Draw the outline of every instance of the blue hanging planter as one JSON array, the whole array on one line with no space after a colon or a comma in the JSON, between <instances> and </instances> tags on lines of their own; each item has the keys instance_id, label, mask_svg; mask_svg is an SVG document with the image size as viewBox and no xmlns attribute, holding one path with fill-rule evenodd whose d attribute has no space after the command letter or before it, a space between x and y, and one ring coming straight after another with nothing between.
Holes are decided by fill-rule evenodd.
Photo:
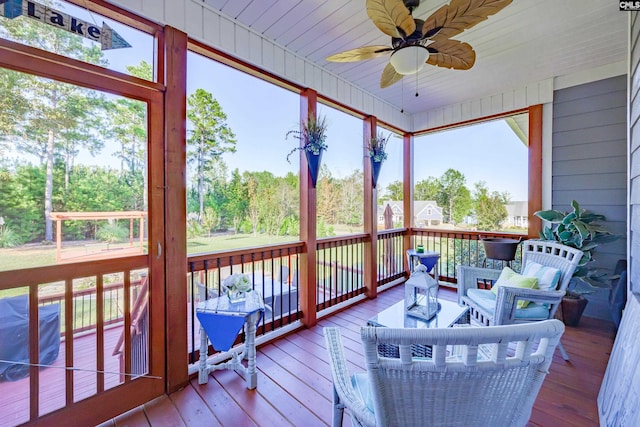
<instances>
[{"instance_id":1,"label":"blue hanging planter","mask_svg":"<svg viewBox=\"0 0 640 427\"><path fill-rule=\"evenodd\" d=\"M306 156L308 164L308 167L311 178L312 184L315 189L321 163L322 156L323 150L320 150L318 155L310 151L305 151Z\"/></svg>"},{"instance_id":2,"label":"blue hanging planter","mask_svg":"<svg viewBox=\"0 0 640 427\"><path fill-rule=\"evenodd\" d=\"M372 180L373 188L377 188L377 183L383 161L377 161L372 157L370 157L371 161L372 171Z\"/></svg>"}]
</instances>

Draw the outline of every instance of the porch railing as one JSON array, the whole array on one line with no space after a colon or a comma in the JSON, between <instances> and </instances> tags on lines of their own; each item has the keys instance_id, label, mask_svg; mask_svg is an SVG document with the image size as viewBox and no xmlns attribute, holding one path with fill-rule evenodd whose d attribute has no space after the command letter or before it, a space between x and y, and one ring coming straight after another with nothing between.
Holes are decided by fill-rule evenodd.
<instances>
[{"instance_id":1,"label":"porch railing","mask_svg":"<svg viewBox=\"0 0 640 427\"><path fill-rule=\"evenodd\" d=\"M299 268L299 256L305 247L301 241L289 244L277 245L192 256L188 258L188 278L187 282L189 307L188 327L189 341L189 363L195 363L199 358L200 327L195 314L197 303L207 298L211 298L222 294L222 283L227 276L236 273L243 273L249 276L255 290L260 292L264 299L266 307L265 316L258 327L257 336L292 323L300 318L298 286Z\"/></svg>"},{"instance_id":2,"label":"porch railing","mask_svg":"<svg viewBox=\"0 0 640 427\"><path fill-rule=\"evenodd\" d=\"M427 250L435 251L441 253L438 263L440 282L456 283L457 277L457 266L459 265L494 268L503 268L508 262L494 260L487 258L481 240L483 238L505 238L526 240L527 236L523 234L464 231L448 231L428 229L411 229L413 248L420 244ZM519 245L515 255L515 259L510 263L513 269L519 271L522 259L522 245Z\"/></svg>"},{"instance_id":3,"label":"porch railing","mask_svg":"<svg viewBox=\"0 0 640 427\"><path fill-rule=\"evenodd\" d=\"M73 354L80 345L77 340L78 332L96 330L96 335L92 357L95 362L91 389L81 390L71 374L63 374L60 391L61 400L50 407L42 408L37 398L41 386L39 368L30 368L32 394L26 396L20 419L26 421L89 396L95 395L130 379L120 379L101 373L106 371L129 372L133 363L131 334L123 333L123 359L111 362L113 346L104 340L107 326L114 323L118 332L131 330L135 320L130 313L138 300L136 293L147 264L146 256L119 259L81 264L82 268L72 265L33 268L28 271L0 272L0 290L29 294L29 317L37 319L37 305L61 304L61 332L74 330L74 334L66 334L63 346L66 366L74 366ZM220 294L222 280L232 273L242 272L250 276L255 288L264 295L269 309L258 330L260 335L292 324L301 318L299 299L299 277L301 257L305 250L304 242L293 243L199 255L188 257L187 285L188 299L188 328L190 358L192 362L198 359L199 328L195 316L196 303L205 298ZM407 233L411 234L412 247L418 244L440 253L439 270L443 282L455 282L457 265L501 267L502 263L487 259L480 241L482 237L526 238L522 234L466 232L426 229L397 229L380 231L377 240L377 282L379 286L405 276L405 256L404 239ZM316 274L317 310L323 310L361 295L364 291L364 256L368 235L360 234L318 240L316 246ZM33 335L34 350L30 352L29 361L34 364L38 363L37 338ZM517 270L521 261L520 248L511 266Z\"/></svg>"},{"instance_id":4,"label":"porch railing","mask_svg":"<svg viewBox=\"0 0 640 427\"><path fill-rule=\"evenodd\" d=\"M364 244L367 234L340 237L321 239L317 240L316 249L317 269L316 273L317 281L316 285L317 307L318 312L360 294L364 292L365 287L363 274Z\"/></svg>"},{"instance_id":5,"label":"porch railing","mask_svg":"<svg viewBox=\"0 0 640 427\"><path fill-rule=\"evenodd\" d=\"M10 360L16 370L28 363L28 377L13 383L12 398L15 402L11 410L12 423L21 424L93 396L99 395L114 387L134 379L120 375L132 365L131 335L124 332L131 330L134 321L129 314L137 299L136 292L147 269L147 255L72 265L38 267L22 270L0 272L0 294L2 298L17 297L27 299L25 321L12 325L12 332L16 337L26 333L28 337L28 345L20 343L22 354ZM40 318L41 311L46 314L46 320L51 327L43 328ZM123 349L119 354L115 354L114 342L121 340ZM43 370L38 366L43 361L57 368ZM47 354L41 352L40 344L47 342ZM76 372L64 367L81 368ZM52 310L42 310L52 306L58 306ZM50 397L46 399L40 398L45 394Z\"/></svg>"},{"instance_id":6,"label":"porch railing","mask_svg":"<svg viewBox=\"0 0 640 427\"><path fill-rule=\"evenodd\" d=\"M97 291L95 287L92 287L80 290L75 290L72 292L73 332L75 334L82 332L95 330L98 322L96 310L97 300ZM103 325L106 326L118 323L124 321L124 315L123 311L124 303L124 282L118 282L104 285L102 290L103 308ZM60 311L64 314L65 306L65 292L60 292L38 297L38 305L42 306L54 304L60 304ZM133 295L133 300L137 297L142 281L140 279L131 281L131 288ZM66 336L65 323L61 323L61 336Z\"/></svg>"},{"instance_id":7,"label":"porch railing","mask_svg":"<svg viewBox=\"0 0 640 427\"><path fill-rule=\"evenodd\" d=\"M380 286L405 276L405 269L403 239L407 232L407 229L397 229L395 230L386 230L378 232L377 249L377 285Z\"/></svg>"}]
</instances>

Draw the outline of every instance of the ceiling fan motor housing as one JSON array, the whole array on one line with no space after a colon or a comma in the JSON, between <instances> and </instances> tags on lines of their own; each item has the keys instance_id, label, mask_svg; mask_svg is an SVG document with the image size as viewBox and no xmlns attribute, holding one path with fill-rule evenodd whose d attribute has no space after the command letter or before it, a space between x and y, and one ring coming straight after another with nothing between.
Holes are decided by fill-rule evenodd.
<instances>
[{"instance_id":1,"label":"ceiling fan motor housing","mask_svg":"<svg viewBox=\"0 0 640 427\"><path fill-rule=\"evenodd\" d=\"M404 3L405 7L411 11L412 11L417 7L419 6L420 2L420 0L404 0Z\"/></svg>"}]
</instances>

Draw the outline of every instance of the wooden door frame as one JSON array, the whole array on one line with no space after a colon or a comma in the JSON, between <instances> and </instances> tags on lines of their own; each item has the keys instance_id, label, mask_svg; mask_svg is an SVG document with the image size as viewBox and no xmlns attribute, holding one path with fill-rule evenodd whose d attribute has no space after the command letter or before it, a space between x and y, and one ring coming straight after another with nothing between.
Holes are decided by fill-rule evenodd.
<instances>
[{"instance_id":1,"label":"wooden door frame","mask_svg":"<svg viewBox=\"0 0 640 427\"><path fill-rule=\"evenodd\" d=\"M78 425L87 425L102 421L149 401L165 393L165 375L166 361L164 353L165 345L165 281L164 254L160 251L164 244L165 191L164 164L164 85L124 74L3 39L0 39L0 67L83 87L142 101L147 103L148 131L149 249L147 260L151 288L149 304L149 346L154 349L161 348L162 352L149 351L149 375L158 378L139 378L70 405L31 421L35 425L61 425L67 423L71 416Z\"/></svg>"}]
</instances>

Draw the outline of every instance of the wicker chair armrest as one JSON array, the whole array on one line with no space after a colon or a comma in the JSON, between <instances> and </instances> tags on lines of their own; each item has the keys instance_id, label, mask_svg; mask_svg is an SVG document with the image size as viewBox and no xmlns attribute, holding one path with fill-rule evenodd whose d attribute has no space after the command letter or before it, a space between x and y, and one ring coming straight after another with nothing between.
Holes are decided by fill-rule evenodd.
<instances>
[{"instance_id":1,"label":"wicker chair armrest","mask_svg":"<svg viewBox=\"0 0 640 427\"><path fill-rule=\"evenodd\" d=\"M494 324L498 325L515 323L515 312L517 308L517 302L523 300L534 302L540 304L547 304L551 308L558 305L561 301L566 292L562 291L547 291L536 289L528 289L505 286L499 286L494 317ZM550 309L552 315L556 311Z\"/></svg>"},{"instance_id":2,"label":"wicker chair armrest","mask_svg":"<svg viewBox=\"0 0 640 427\"><path fill-rule=\"evenodd\" d=\"M478 280L489 280L495 282L498 278L500 276L501 270L463 266L458 266L457 275L457 286L458 304L462 306L462 297L467 295L467 289L474 289L478 287Z\"/></svg>"},{"instance_id":3,"label":"wicker chair armrest","mask_svg":"<svg viewBox=\"0 0 640 427\"><path fill-rule=\"evenodd\" d=\"M368 420L370 423L374 423L375 419L373 413L369 411L361 397L355 390L351 381L351 375L348 369L346 358L344 354L341 336L340 329L336 327L325 327L323 330L325 341L330 358L330 364L333 381L334 392L339 398L342 404L348 407L356 418Z\"/></svg>"}]
</instances>

